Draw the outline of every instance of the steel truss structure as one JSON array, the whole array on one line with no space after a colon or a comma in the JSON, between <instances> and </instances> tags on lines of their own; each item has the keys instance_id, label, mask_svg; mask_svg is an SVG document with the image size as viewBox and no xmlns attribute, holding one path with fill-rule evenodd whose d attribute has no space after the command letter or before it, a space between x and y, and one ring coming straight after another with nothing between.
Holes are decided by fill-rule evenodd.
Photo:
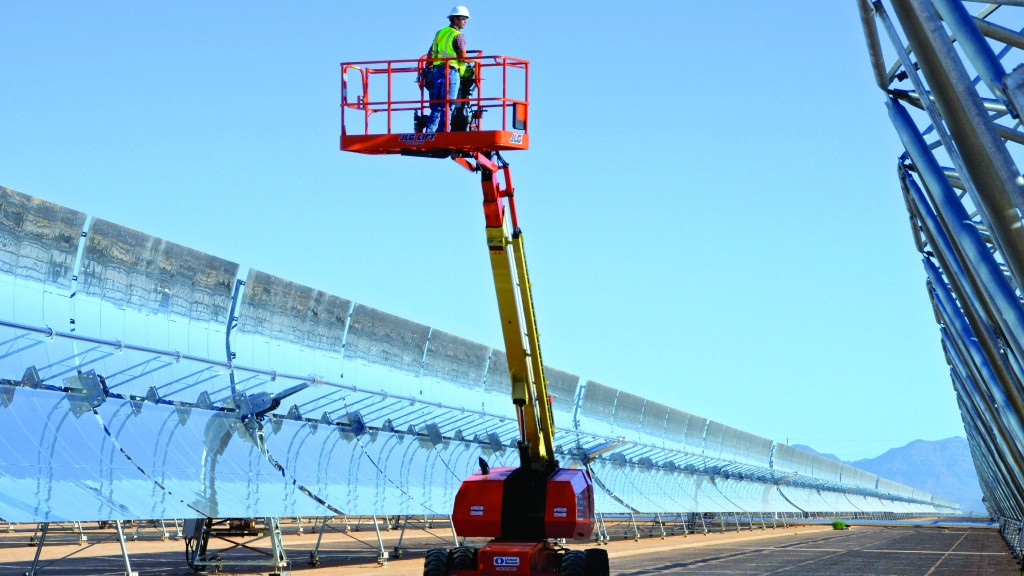
<instances>
[{"instance_id":1,"label":"steel truss structure","mask_svg":"<svg viewBox=\"0 0 1024 576\"><path fill-rule=\"evenodd\" d=\"M896 168L910 217L916 248L922 253L929 296L934 307L968 439L989 512L1000 521L1003 536L1018 559L1022 559L1021 534L1024 509L1024 309L1021 288L1024 277L1024 184L1019 167L1024 136L1020 126L1024 101L1024 34L1024 3L1017 0L969 3L956 0L858 0L874 77L887 96L888 113L905 148ZM881 37L889 40L884 51Z\"/></svg>"},{"instance_id":2,"label":"steel truss structure","mask_svg":"<svg viewBox=\"0 0 1024 576\"><path fill-rule=\"evenodd\" d=\"M483 457L494 467L515 463L518 431L509 400L510 381L504 352L24 194L0 187L0 518L16 522L64 522L96 520L265 518L271 537L281 538L276 518L383 517L447 517L457 487ZM597 486L597 510L602 519L629 521L639 536L643 522L700 531L712 524L775 525L781 517L890 517L957 513L956 503L549 366L547 375L558 422L573 424L556 433L556 455L566 465L589 468ZM202 533L203 522L188 522L185 537Z\"/></svg>"}]
</instances>

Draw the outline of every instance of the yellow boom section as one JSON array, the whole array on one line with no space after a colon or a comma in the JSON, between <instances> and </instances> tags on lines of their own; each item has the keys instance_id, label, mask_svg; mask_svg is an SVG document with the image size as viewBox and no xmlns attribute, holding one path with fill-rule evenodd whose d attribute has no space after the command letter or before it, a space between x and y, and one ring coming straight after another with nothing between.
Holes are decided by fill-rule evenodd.
<instances>
[{"instance_id":1,"label":"yellow boom section","mask_svg":"<svg viewBox=\"0 0 1024 576\"><path fill-rule=\"evenodd\" d=\"M550 472L557 464L554 460L553 436L555 431L544 373L522 235L519 229L511 230L506 218L502 218L500 227L490 227L486 229L492 269L512 385L513 401L516 407L522 441L528 448L529 466L539 472Z\"/></svg>"}]
</instances>

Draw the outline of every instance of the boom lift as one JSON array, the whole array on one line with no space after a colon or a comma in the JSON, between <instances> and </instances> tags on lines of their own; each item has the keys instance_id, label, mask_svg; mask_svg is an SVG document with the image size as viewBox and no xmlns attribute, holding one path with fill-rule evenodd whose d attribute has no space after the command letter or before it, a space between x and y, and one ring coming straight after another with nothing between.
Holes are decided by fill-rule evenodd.
<instances>
[{"instance_id":1,"label":"boom lift","mask_svg":"<svg viewBox=\"0 0 1024 576\"><path fill-rule=\"evenodd\" d=\"M481 177L486 236L510 374L512 398L518 422L520 466L490 469L481 458L481 469L464 480L456 496L452 518L457 533L462 536L494 538L480 549L465 546L431 549L425 557L424 576L530 575L603 576L610 573L605 549L568 550L557 544L560 539L589 539L594 526L594 491L587 470L560 468L554 454L554 421L544 371L525 256L523 234L517 218L510 168L501 155L501 151L528 149L528 61L504 56L484 56L476 52L457 99L445 102L444 126L449 126L449 104L455 107L451 124L463 130L423 134L421 120L431 104L422 81L426 59L342 63L342 150L367 154L394 154L451 159ZM408 118L411 132L401 132L393 123L395 117ZM484 74L500 75L499 86L484 85ZM420 87L418 99L410 86L394 83L400 78ZM352 130L353 116L362 117L362 126ZM370 94L385 93L375 101Z\"/></svg>"}]
</instances>

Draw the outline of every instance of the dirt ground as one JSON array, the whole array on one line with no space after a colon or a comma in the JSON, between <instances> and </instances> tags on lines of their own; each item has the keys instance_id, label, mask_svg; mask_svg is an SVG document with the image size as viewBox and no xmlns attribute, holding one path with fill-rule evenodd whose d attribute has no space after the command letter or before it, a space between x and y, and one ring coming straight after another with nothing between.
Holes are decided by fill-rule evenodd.
<instances>
[{"instance_id":1,"label":"dirt ground","mask_svg":"<svg viewBox=\"0 0 1024 576\"><path fill-rule=\"evenodd\" d=\"M423 554L427 548L452 545L448 526L419 526L407 529L404 535L399 530L381 531L383 544L390 558L383 564L378 562L379 546L372 525L330 525L324 530L319 550L320 566L310 566L310 553L316 546L320 534L313 532L314 524L298 525L291 523L282 526L284 546L291 566L287 573L304 576L322 576L344 574L386 574L390 576L421 576L423 568ZM52 525L40 554L37 574L58 576L73 575L125 574L125 567L121 548L114 528L84 523L81 533L73 524ZM609 526L611 541L605 545L611 559L718 544L731 543L832 530L830 526L795 526L720 533L645 537L638 541L624 536L628 531L625 526ZM167 525L168 539L162 539L162 531L156 526L126 527L126 546L132 571L141 574L184 575L193 573L186 563L184 540L176 539L173 525ZM29 573L36 552L35 525L14 525L6 532L0 524L0 575L19 575ZM263 555L269 548L269 539L256 540L233 538L228 541L211 541L209 551L222 550L236 542L246 546L220 552L222 558L253 562L250 566L224 565L221 573L245 576L271 573L268 556ZM590 548L595 543L570 543L567 548ZM394 550L401 537L402 541L402 558L396 558ZM80 541L82 533L87 540Z\"/></svg>"}]
</instances>

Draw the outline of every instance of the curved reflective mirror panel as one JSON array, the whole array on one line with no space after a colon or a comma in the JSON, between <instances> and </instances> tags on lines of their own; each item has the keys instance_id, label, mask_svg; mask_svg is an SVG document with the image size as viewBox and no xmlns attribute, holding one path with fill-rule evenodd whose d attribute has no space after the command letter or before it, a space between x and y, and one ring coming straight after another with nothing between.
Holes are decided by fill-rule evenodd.
<instances>
[{"instance_id":1,"label":"curved reflective mirror panel","mask_svg":"<svg viewBox=\"0 0 1024 576\"><path fill-rule=\"evenodd\" d=\"M2 188L8 208L0 222L0 324L0 517L15 521L196 517L319 516L337 514L448 514L460 482L476 470L481 457L492 466L518 466L517 438L506 356L501 351L351 301ZM655 513L951 512L956 507L931 495L553 367L546 367L556 420L555 453L562 466L588 467L595 481L597 511L602 514Z\"/></svg>"}]
</instances>

